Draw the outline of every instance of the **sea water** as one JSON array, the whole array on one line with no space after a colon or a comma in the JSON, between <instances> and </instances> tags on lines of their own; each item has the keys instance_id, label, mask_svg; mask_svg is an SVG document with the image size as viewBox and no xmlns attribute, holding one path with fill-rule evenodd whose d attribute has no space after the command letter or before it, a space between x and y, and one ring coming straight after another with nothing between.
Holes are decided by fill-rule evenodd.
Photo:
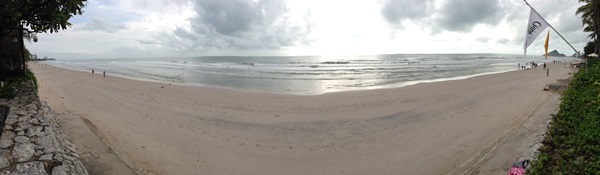
<instances>
[{"instance_id":1,"label":"sea water","mask_svg":"<svg viewBox=\"0 0 600 175\"><path fill-rule=\"evenodd\" d=\"M105 70L108 75L112 75L135 79L200 86L208 86L246 91L308 95L350 90L397 87L423 82L440 81L485 74L518 70L518 66L531 62L539 63L557 61L580 61L572 57L552 57L545 59L539 56L506 55L494 54L393 54L389 55L339 56L214 56L190 57L136 58L92 59L59 59L45 63L67 69L91 72L92 68L97 74Z\"/></svg>"}]
</instances>

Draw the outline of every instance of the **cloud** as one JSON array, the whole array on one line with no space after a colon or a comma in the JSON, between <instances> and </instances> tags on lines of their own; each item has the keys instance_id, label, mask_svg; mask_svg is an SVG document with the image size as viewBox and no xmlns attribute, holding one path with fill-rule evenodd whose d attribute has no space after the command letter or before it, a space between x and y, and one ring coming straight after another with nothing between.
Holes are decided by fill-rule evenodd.
<instances>
[{"instance_id":1,"label":"cloud","mask_svg":"<svg viewBox=\"0 0 600 175\"><path fill-rule=\"evenodd\" d=\"M439 29L443 30L465 32L470 31L476 24L490 24L495 25L504 18L502 11L500 0L446 0L439 11L441 13L436 21Z\"/></svg>"},{"instance_id":2,"label":"cloud","mask_svg":"<svg viewBox=\"0 0 600 175\"><path fill-rule=\"evenodd\" d=\"M415 1L411 0L384 0L380 13L388 23L401 26L405 20L410 20L424 27L428 27L434 33L438 33L442 31L469 32L476 24L490 24L494 25L504 19L506 13L502 13L508 8L499 0L447 0L435 5L436 2L432 0Z\"/></svg>"},{"instance_id":3,"label":"cloud","mask_svg":"<svg viewBox=\"0 0 600 175\"><path fill-rule=\"evenodd\" d=\"M104 19L98 18L94 18L92 19L91 19L87 22L83 23L81 27L79 27L79 29L89 31L99 31L109 33L113 33L118 32L118 31L127 29L126 25L122 23L114 23L110 21Z\"/></svg>"},{"instance_id":4,"label":"cloud","mask_svg":"<svg viewBox=\"0 0 600 175\"><path fill-rule=\"evenodd\" d=\"M208 0L206 1L202 1L195 3L195 9L198 14L195 18L191 19L197 24L199 22L215 29L219 33L225 35L232 35L238 32L243 32L251 30L256 26L263 26L271 24L280 16L284 14L287 10L285 1L273 0L265 0L256 2L248 0Z\"/></svg>"},{"instance_id":5,"label":"cloud","mask_svg":"<svg viewBox=\"0 0 600 175\"><path fill-rule=\"evenodd\" d=\"M479 37L481 38L476 38L475 40L482 43L487 43L492 39L488 37Z\"/></svg>"},{"instance_id":6,"label":"cloud","mask_svg":"<svg viewBox=\"0 0 600 175\"><path fill-rule=\"evenodd\" d=\"M411 0L385 0L382 7L380 12L384 19L390 23L396 23L398 24L407 19L417 20L431 15L432 6L433 0L417 0L419 1Z\"/></svg>"},{"instance_id":7,"label":"cloud","mask_svg":"<svg viewBox=\"0 0 600 175\"><path fill-rule=\"evenodd\" d=\"M312 24L309 21L310 13L307 12L305 16L301 19L292 19L288 14L287 2L279 0L201 0L193 3L193 9L196 14L189 19L189 26L180 26L170 32L164 33L158 36L159 40L170 47L176 50L215 49L237 49L241 50L254 49L279 49L283 47L302 45L309 45L311 40L307 36L311 31Z\"/></svg>"},{"instance_id":8,"label":"cloud","mask_svg":"<svg viewBox=\"0 0 600 175\"><path fill-rule=\"evenodd\" d=\"M506 38L501 39L497 40L497 43L506 44L510 42L510 40Z\"/></svg>"}]
</instances>

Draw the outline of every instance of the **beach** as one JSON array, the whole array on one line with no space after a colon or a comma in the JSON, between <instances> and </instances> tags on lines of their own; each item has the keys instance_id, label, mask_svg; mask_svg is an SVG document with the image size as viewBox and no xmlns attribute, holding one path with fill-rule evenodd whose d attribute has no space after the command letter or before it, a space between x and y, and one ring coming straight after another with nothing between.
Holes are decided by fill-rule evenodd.
<instances>
[{"instance_id":1,"label":"beach","mask_svg":"<svg viewBox=\"0 0 600 175\"><path fill-rule=\"evenodd\" d=\"M141 81L111 76L109 71L104 79L102 74L69 70L32 63L30 67L38 79L40 97L60 116L59 120L88 163L97 166L99 172L110 174L133 172L153 174L461 174L472 169L475 164L485 164L484 157L498 145L519 141L504 138L530 118L548 114L536 110L541 106L557 99L555 94L542 90L545 85L569 77L570 68L562 63L549 63L550 73L546 77L546 71L541 68L478 76L466 79L417 84L399 88L364 90L329 93L318 95L293 95L250 92L158 82ZM505 159L493 161L503 165L487 166L480 173L490 172L503 175L514 159L523 153L509 151L499 154L508 154Z\"/></svg>"}]
</instances>

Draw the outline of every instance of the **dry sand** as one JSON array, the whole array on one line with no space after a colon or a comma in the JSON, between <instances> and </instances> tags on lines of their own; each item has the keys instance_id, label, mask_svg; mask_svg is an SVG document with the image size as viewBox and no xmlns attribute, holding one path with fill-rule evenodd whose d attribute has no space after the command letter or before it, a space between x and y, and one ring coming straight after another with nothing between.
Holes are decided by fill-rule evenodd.
<instances>
[{"instance_id":1,"label":"dry sand","mask_svg":"<svg viewBox=\"0 0 600 175\"><path fill-rule=\"evenodd\" d=\"M493 160L504 165L480 165L490 159L484 156L500 144L505 144L507 136L531 116L538 108L549 100L558 100L549 92L541 91L544 86L561 78L567 78L571 70L561 64L550 64L550 76L541 68L474 77L466 79L413 85L401 88L343 92L311 96L301 96L243 92L214 88L171 85L167 83L147 82L81 72L34 64L29 64L39 80L39 95L58 113L64 114L62 120L68 133L95 133L96 139L74 137L79 150L97 151L109 148L95 163L104 167L103 172L109 174L122 174L131 170L123 169L125 164L134 170L154 174L408 174L461 174L467 171L474 173L473 166L488 168L483 172L505 173L514 156L505 156L507 160ZM522 155L509 150L498 154Z\"/></svg>"}]
</instances>

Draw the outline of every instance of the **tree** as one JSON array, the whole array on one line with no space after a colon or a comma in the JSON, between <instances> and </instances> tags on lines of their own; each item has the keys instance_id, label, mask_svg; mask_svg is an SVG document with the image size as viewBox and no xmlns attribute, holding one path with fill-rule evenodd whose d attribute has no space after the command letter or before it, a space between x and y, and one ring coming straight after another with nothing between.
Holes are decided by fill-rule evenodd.
<instances>
[{"instance_id":1,"label":"tree","mask_svg":"<svg viewBox=\"0 0 600 175\"><path fill-rule=\"evenodd\" d=\"M596 44L592 41L589 41L584 48L584 56L586 56L592 53L594 53Z\"/></svg>"},{"instance_id":2,"label":"tree","mask_svg":"<svg viewBox=\"0 0 600 175\"><path fill-rule=\"evenodd\" d=\"M594 39L596 38L595 33L592 17L593 17L592 8L592 4L588 3L586 2L588 1L580 0L579 0L580 4L581 2L585 2L588 4L585 4L580 7L576 10L576 15L582 14L582 26L584 26L584 31L587 32L593 32L589 35L588 36L589 38Z\"/></svg>"},{"instance_id":3,"label":"tree","mask_svg":"<svg viewBox=\"0 0 600 175\"><path fill-rule=\"evenodd\" d=\"M62 29L63 30L72 25L68 21L72 16L82 14L81 10L85 5L86 0L2 0L0 3L0 41L1 41L14 30L22 30L25 26L29 32L38 33L50 31L50 33L57 32Z\"/></svg>"},{"instance_id":4,"label":"tree","mask_svg":"<svg viewBox=\"0 0 600 175\"><path fill-rule=\"evenodd\" d=\"M597 42L598 38L600 24L600 13L597 13L600 8L600 0L577 0L581 3L586 3L580 7L576 10L576 15L582 14L582 24L584 27L584 31L587 32L591 32L591 34L587 36L592 39L594 44L600 42ZM599 49L600 51L599 45L595 45L594 49L594 53L598 53Z\"/></svg>"}]
</instances>

